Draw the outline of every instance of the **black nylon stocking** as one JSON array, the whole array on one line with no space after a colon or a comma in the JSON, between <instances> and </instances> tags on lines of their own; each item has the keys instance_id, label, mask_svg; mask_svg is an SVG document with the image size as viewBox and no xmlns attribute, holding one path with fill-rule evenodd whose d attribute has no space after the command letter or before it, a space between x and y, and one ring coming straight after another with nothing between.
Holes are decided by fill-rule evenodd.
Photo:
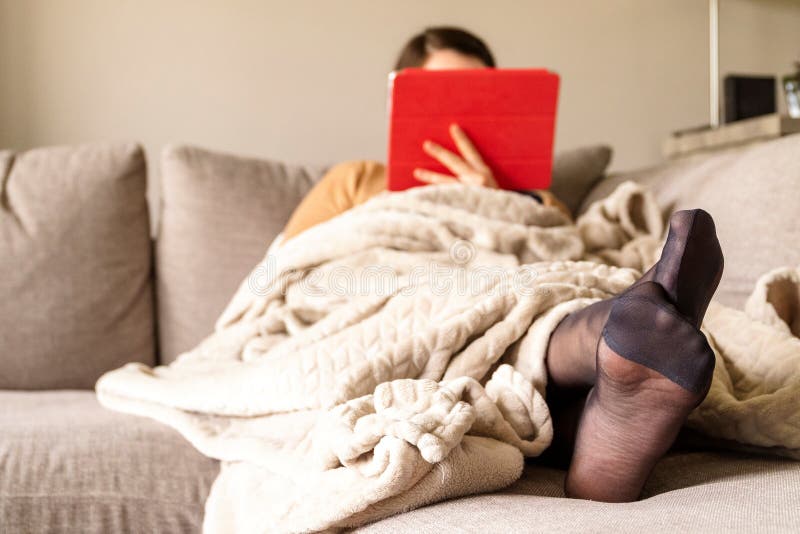
<instances>
[{"instance_id":1,"label":"black nylon stocking","mask_svg":"<svg viewBox=\"0 0 800 534\"><path fill-rule=\"evenodd\" d=\"M636 500L656 461L668 450L689 413L707 394L714 368L714 355L699 327L722 273L723 261L713 221L702 209L675 213L670 221L670 231L660 259L654 267L622 294L569 315L558 326L551 337L547 358L549 378L548 391L553 402L570 402L574 407L574 392L591 388L575 429L575 414L559 419L566 411L554 407L552 412L557 436L574 437L574 445L557 444L574 450L566 482L567 494L574 497L616 502ZM565 423L573 427L564 430Z\"/></svg>"}]
</instances>

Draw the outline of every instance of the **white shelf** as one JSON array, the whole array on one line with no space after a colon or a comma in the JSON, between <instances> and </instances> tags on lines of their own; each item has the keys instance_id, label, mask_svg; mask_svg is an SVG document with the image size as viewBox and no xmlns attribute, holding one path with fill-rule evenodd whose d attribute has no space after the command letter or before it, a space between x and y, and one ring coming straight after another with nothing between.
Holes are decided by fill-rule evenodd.
<instances>
[{"instance_id":1,"label":"white shelf","mask_svg":"<svg viewBox=\"0 0 800 534\"><path fill-rule=\"evenodd\" d=\"M776 114L771 114L722 125L716 129L708 129L671 135L664 143L663 148L664 156L668 158L677 158L695 153L722 149L753 142L771 139L800 132L800 119L793 118Z\"/></svg>"}]
</instances>

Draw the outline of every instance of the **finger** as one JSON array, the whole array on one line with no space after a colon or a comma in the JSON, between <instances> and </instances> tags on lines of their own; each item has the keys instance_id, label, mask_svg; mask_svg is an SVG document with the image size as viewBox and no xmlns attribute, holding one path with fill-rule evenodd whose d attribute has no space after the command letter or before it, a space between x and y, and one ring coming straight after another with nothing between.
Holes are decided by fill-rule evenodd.
<instances>
[{"instance_id":1,"label":"finger","mask_svg":"<svg viewBox=\"0 0 800 534\"><path fill-rule=\"evenodd\" d=\"M450 133L459 151L468 164L470 164L475 170L484 171L487 167L481 155L472 142L462 129L456 124L450 125Z\"/></svg>"},{"instance_id":2,"label":"finger","mask_svg":"<svg viewBox=\"0 0 800 534\"><path fill-rule=\"evenodd\" d=\"M487 186L487 178L481 174L474 172L472 172L467 174L458 176L458 179L463 183L468 185L483 186Z\"/></svg>"},{"instance_id":3,"label":"finger","mask_svg":"<svg viewBox=\"0 0 800 534\"><path fill-rule=\"evenodd\" d=\"M419 180L431 184L457 183L460 181L452 176L423 169L415 169L413 173L414 177Z\"/></svg>"},{"instance_id":4,"label":"finger","mask_svg":"<svg viewBox=\"0 0 800 534\"><path fill-rule=\"evenodd\" d=\"M426 153L438 161L454 174L457 175L469 173L472 169L461 157L439 145L431 141L425 141L423 148Z\"/></svg>"}]
</instances>

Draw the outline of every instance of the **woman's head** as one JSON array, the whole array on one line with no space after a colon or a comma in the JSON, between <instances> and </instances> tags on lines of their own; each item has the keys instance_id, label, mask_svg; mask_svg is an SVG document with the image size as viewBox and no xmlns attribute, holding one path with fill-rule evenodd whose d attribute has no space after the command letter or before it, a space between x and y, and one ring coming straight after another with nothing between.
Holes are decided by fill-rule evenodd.
<instances>
[{"instance_id":1,"label":"woman's head","mask_svg":"<svg viewBox=\"0 0 800 534\"><path fill-rule=\"evenodd\" d=\"M395 66L395 70L412 67L426 68L432 70L461 69L491 67L495 67L495 63L492 53L484 42L478 37L462 29L451 27L432 27L411 38L401 51Z\"/></svg>"}]
</instances>

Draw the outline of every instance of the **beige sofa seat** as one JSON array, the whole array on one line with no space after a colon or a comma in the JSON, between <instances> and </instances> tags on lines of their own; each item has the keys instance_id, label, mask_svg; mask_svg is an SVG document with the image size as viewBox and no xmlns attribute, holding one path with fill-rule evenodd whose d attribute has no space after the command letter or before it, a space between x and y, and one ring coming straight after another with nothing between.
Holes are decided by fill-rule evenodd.
<instances>
[{"instance_id":1,"label":"beige sofa seat","mask_svg":"<svg viewBox=\"0 0 800 534\"><path fill-rule=\"evenodd\" d=\"M153 421L103 410L89 391L31 392L0 391L0 428L4 429L0 447L0 517L7 532L200 532L204 502L218 471L218 462L205 458L176 432ZM790 532L800 524L800 462L730 453L680 452L661 460L646 488L643 501L625 504L605 504L563 498L564 471L528 464L522 479L504 491L438 503L362 527L358 532L629 532L734 532L758 530L762 532Z\"/></svg>"},{"instance_id":2,"label":"beige sofa seat","mask_svg":"<svg viewBox=\"0 0 800 534\"><path fill-rule=\"evenodd\" d=\"M730 453L684 452L665 457L657 466L645 489L644 499L635 503L613 504L567 499L563 492L564 471L528 465L521 480L501 492L458 499L422 508L362 527L355 532L366 534L405 532L423 533L462 532L556 532L560 533L611 532L615 533L696 532L710 533L751 532L774 533L797 532L800 520L800 462Z\"/></svg>"},{"instance_id":3,"label":"beige sofa seat","mask_svg":"<svg viewBox=\"0 0 800 534\"><path fill-rule=\"evenodd\" d=\"M0 532L143 532L200 532L205 499L218 472L218 462L204 457L174 430L148 419L125 415L106 410L98 404L93 391L60 391L42 392L0 391Z\"/></svg>"},{"instance_id":4,"label":"beige sofa seat","mask_svg":"<svg viewBox=\"0 0 800 534\"><path fill-rule=\"evenodd\" d=\"M186 147L171 147L163 156L164 202L154 259L151 255L144 192L146 181L143 155L137 146L102 145L23 154L0 153L6 243L28 243L46 259L63 240L36 241L20 230L36 227L61 229L74 222L81 256L92 260L69 263L69 279L95 281L97 298L74 310L85 330L62 320L46 339L38 339L42 324L49 324L53 306L63 315L63 301L83 305L87 292L52 300L54 293L41 284L15 283L26 271L11 267L1 287L12 320L21 295L43 307L32 306L31 335L18 327L0 334L0 354L15 357L6 367L0 391L0 532L200 532L205 500L219 469L219 463L203 456L175 431L151 420L108 411L99 406L92 391L20 391L26 389L91 387L98 375L127 361L154 362L154 321L152 291L155 284L160 356L165 364L206 335L238 283L262 254L321 171ZM358 532L797 532L800 524L800 462L729 453L683 452L662 459L648 484L643 501L616 505L564 499L562 471L529 464L522 479L504 491L439 503L362 527ZM654 169L612 177L597 184L583 205L610 192L616 184L629 178L652 185L665 208L701 205L714 213L726 246L727 276L723 289L724 302L738 303L760 273L772 264L800 264L800 228L795 219L800 200L800 135L727 154L682 160ZM136 301L121 308L136 311L110 331L103 321L120 316L109 306ZM54 280L66 264L43 261L39 282ZM25 335L27 352L7 350ZM45 342L70 351L37 350ZM55 196L48 180L63 186ZM107 343L109 331L119 343ZM119 298L123 287L131 299Z\"/></svg>"}]
</instances>

